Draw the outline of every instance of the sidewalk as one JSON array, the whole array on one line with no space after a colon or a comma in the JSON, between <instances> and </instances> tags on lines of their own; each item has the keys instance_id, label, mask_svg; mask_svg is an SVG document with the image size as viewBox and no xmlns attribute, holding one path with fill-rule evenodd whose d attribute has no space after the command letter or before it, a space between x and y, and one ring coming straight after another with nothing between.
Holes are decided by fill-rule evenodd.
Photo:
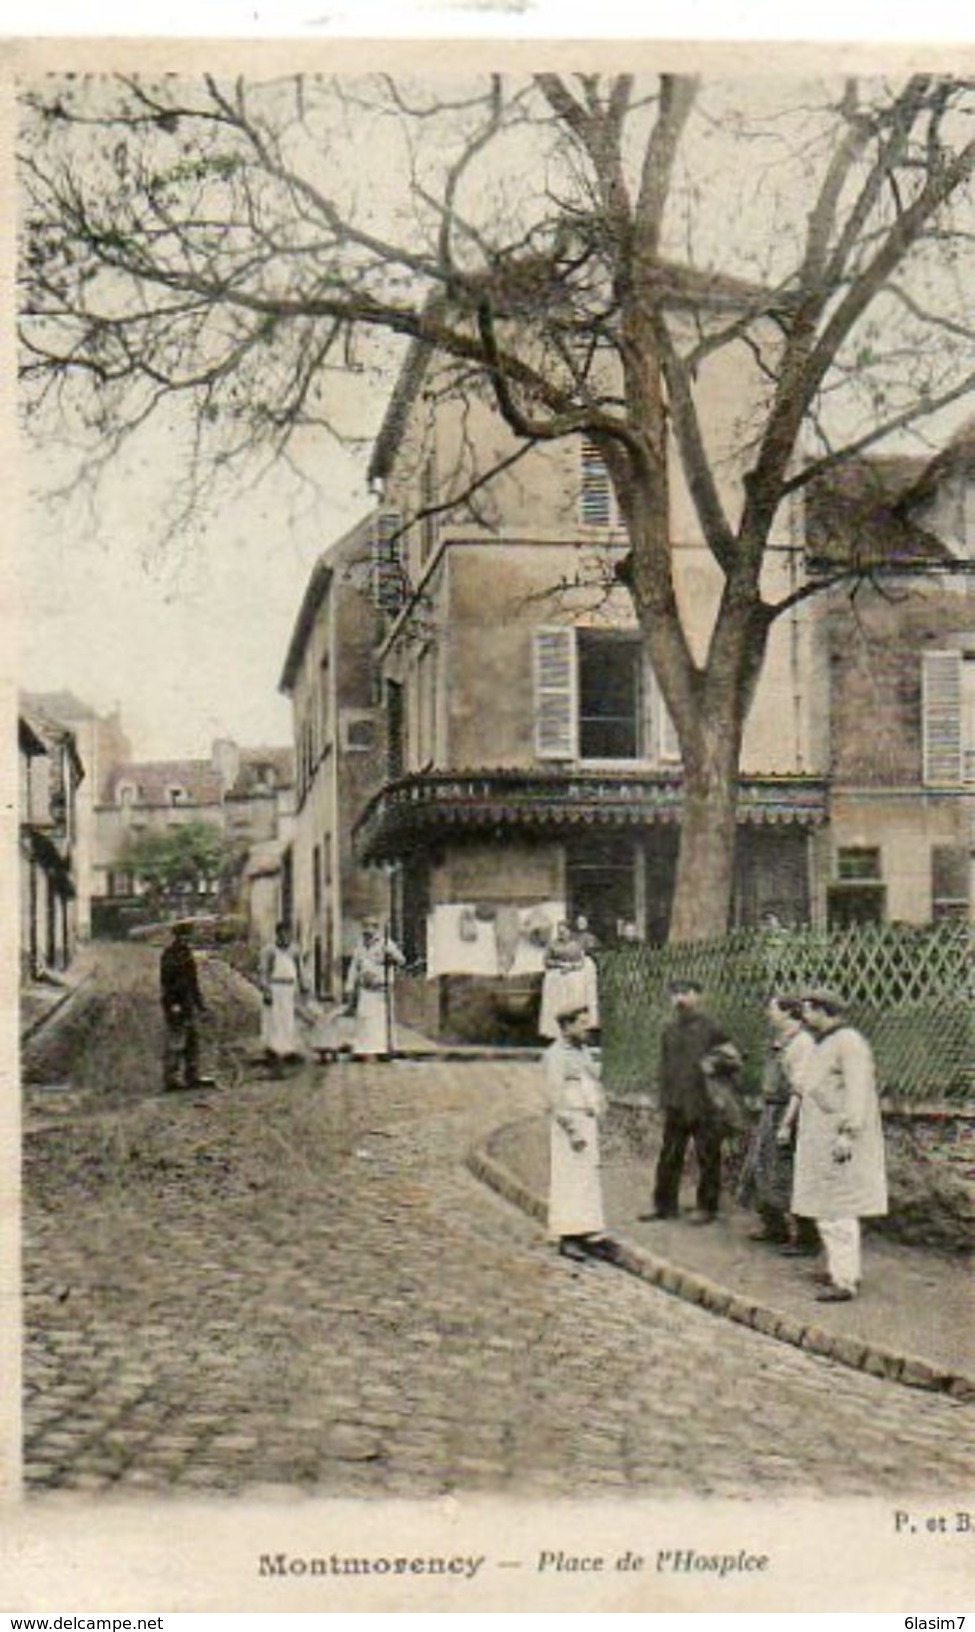
<instances>
[{"instance_id":1,"label":"sidewalk","mask_svg":"<svg viewBox=\"0 0 975 1632\"><path fill-rule=\"evenodd\" d=\"M403 1023L398 1018L395 1023L395 1051L398 1058L413 1060L464 1061L537 1061L542 1051L542 1044L530 1046L450 1043L443 1043ZM341 1005L333 1002L325 1002L320 1005L320 1019L327 1027L341 1012ZM315 1022L307 1012L299 1016L308 1052L312 1052L308 1037Z\"/></svg>"},{"instance_id":2,"label":"sidewalk","mask_svg":"<svg viewBox=\"0 0 975 1632\"><path fill-rule=\"evenodd\" d=\"M701 1228L679 1220L639 1224L636 1215L649 1207L655 1151L635 1161L611 1129L604 1148L603 1179L608 1226L619 1245L618 1267L666 1291L769 1336L871 1374L912 1386L942 1391L959 1400L975 1401L975 1329L970 1261L900 1245L871 1233L865 1239L865 1281L859 1298L847 1304L827 1305L816 1302L811 1260L784 1258L774 1249L747 1239L757 1222L753 1214L726 1202L717 1225ZM548 1128L542 1117L503 1126L470 1155L469 1165L476 1176L528 1213L544 1222L548 1176ZM693 1198L686 1190L683 1199L689 1210ZM601 1265L584 1274L605 1272Z\"/></svg>"},{"instance_id":3,"label":"sidewalk","mask_svg":"<svg viewBox=\"0 0 975 1632\"><path fill-rule=\"evenodd\" d=\"M29 983L21 989L19 1000L19 1032L22 1045L30 1040L54 1014L66 1007L78 992L92 977L92 960L89 947L85 946L79 949L68 969L51 973Z\"/></svg>"}]
</instances>

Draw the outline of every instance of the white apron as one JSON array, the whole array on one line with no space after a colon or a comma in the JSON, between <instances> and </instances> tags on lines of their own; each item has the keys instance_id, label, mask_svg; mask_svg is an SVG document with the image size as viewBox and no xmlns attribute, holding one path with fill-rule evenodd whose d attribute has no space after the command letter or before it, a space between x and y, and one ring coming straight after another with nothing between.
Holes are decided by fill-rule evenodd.
<instances>
[{"instance_id":1,"label":"white apron","mask_svg":"<svg viewBox=\"0 0 975 1632\"><path fill-rule=\"evenodd\" d=\"M550 1174L548 1232L550 1239L603 1232L605 1226L601 1181L598 1119L605 1104L593 1057L585 1046L576 1047L559 1038L544 1054L550 1111ZM585 1140L584 1150L573 1150L573 1140Z\"/></svg>"},{"instance_id":2,"label":"white apron","mask_svg":"<svg viewBox=\"0 0 975 1632\"><path fill-rule=\"evenodd\" d=\"M595 1029L599 1026L599 1014L597 972L595 962L588 955L575 967L547 969L543 977L538 1030L541 1037L558 1040L560 1032L557 1016L568 1008L575 1006L586 1007L588 1028Z\"/></svg>"},{"instance_id":3,"label":"white apron","mask_svg":"<svg viewBox=\"0 0 975 1632\"><path fill-rule=\"evenodd\" d=\"M353 955L347 978L347 997L355 1002L355 1017L352 1050L354 1058L367 1058L395 1052L396 1042L393 1020L393 966L404 963L403 955L392 940L378 938L370 943L361 942ZM387 1021L387 1001L390 1015Z\"/></svg>"},{"instance_id":4,"label":"white apron","mask_svg":"<svg viewBox=\"0 0 975 1632\"><path fill-rule=\"evenodd\" d=\"M271 994L271 1003L265 1002L262 1009L261 1039L264 1049L282 1058L298 1052L295 1018L295 1002L298 979L297 963L292 953L286 949L275 947L267 952L262 977Z\"/></svg>"},{"instance_id":5,"label":"white apron","mask_svg":"<svg viewBox=\"0 0 975 1632\"><path fill-rule=\"evenodd\" d=\"M386 994L384 990L360 988L358 994L352 1045L352 1051L355 1057L372 1057L394 1051L395 1047L394 1027L390 1024L388 1036ZM390 991L390 1004L393 995Z\"/></svg>"}]
</instances>

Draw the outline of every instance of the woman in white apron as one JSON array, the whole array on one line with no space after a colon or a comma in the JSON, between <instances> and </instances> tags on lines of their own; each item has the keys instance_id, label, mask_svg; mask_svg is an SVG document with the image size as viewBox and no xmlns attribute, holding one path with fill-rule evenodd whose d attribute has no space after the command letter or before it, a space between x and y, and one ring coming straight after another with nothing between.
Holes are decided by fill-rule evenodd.
<instances>
[{"instance_id":1,"label":"woman in white apron","mask_svg":"<svg viewBox=\"0 0 975 1632\"><path fill-rule=\"evenodd\" d=\"M352 956L346 982L346 1002L354 1012L354 1030L351 1056L356 1060L388 1058L395 1052L393 993L394 968L404 965L404 956L395 943L381 932L378 919L364 920L362 937Z\"/></svg>"},{"instance_id":2,"label":"woman in white apron","mask_svg":"<svg viewBox=\"0 0 975 1632\"><path fill-rule=\"evenodd\" d=\"M576 1261L586 1261L592 1256L611 1258L613 1245L606 1237L600 1170L599 1119L605 1109L605 1099L599 1079L597 1062L585 1042L589 1021L588 1008L577 1004L559 1012L558 1020L560 1035L544 1054L550 1116L550 1177L548 1227L549 1238L557 1241L560 1254Z\"/></svg>"},{"instance_id":3,"label":"woman in white apron","mask_svg":"<svg viewBox=\"0 0 975 1632\"><path fill-rule=\"evenodd\" d=\"M276 927L274 942L263 949L260 961L260 977L263 1002L261 1026L261 1040L265 1053L278 1065L285 1060L298 1054L295 1007L297 995L302 985L299 956L291 941L287 924L279 923Z\"/></svg>"},{"instance_id":4,"label":"woman in white apron","mask_svg":"<svg viewBox=\"0 0 975 1632\"><path fill-rule=\"evenodd\" d=\"M556 934L545 954L538 1032L541 1037L551 1040L559 1038L558 1014L574 1006L585 1006L588 1013L587 1030L597 1030L600 1024L599 1013L597 972L594 960L586 954L580 942L574 938L567 922L558 924Z\"/></svg>"}]
</instances>

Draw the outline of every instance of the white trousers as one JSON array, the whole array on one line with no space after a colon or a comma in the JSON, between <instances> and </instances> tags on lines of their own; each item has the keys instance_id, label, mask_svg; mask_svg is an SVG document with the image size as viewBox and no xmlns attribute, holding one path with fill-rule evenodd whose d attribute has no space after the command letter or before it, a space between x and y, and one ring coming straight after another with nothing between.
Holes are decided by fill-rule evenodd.
<instances>
[{"instance_id":1,"label":"white trousers","mask_svg":"<svg viewBox=\"0 0 975 1632\"><path fill-rule=\"evenodd\" d=\"M861 1247L860 1222L857 1217L835 1220L816 1220L825 1251L829 1277L834 1285L844 1290L857 1292L861 1276Z\"/></svg>"}]
</instances>

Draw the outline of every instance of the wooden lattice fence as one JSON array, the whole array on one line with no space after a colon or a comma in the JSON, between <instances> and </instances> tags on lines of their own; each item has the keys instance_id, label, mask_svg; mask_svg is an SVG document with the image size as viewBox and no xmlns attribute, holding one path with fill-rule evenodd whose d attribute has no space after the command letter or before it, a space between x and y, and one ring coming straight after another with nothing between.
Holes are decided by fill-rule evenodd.
<instances>
[{"instance_id":1,"label":"wooden lattice fence","mask_svg":"<svg viewBox=\"0 0 975 1632\"><path fill-rule=\"evenodd\" d=\"M655 1091L661 1029L669 1016L667 982L676 976L692 976L703 985L707 1010L724 1023L746 1053L748 1077L757 1081L765 1042L764 1003L770 991L799 992L814 985L837 989L848 1002L850 1018L870 1038L876 1054L879 1078L888 1097L907 1103L954 1103L975 1100L975 926L955 923L921 928L865 926L827 934L813 931L739 932L719 942L659 947L640 946L599 954L601 1022L605 1081L612 1093L624 1096Z\"/></svg>"}]
</instances>

